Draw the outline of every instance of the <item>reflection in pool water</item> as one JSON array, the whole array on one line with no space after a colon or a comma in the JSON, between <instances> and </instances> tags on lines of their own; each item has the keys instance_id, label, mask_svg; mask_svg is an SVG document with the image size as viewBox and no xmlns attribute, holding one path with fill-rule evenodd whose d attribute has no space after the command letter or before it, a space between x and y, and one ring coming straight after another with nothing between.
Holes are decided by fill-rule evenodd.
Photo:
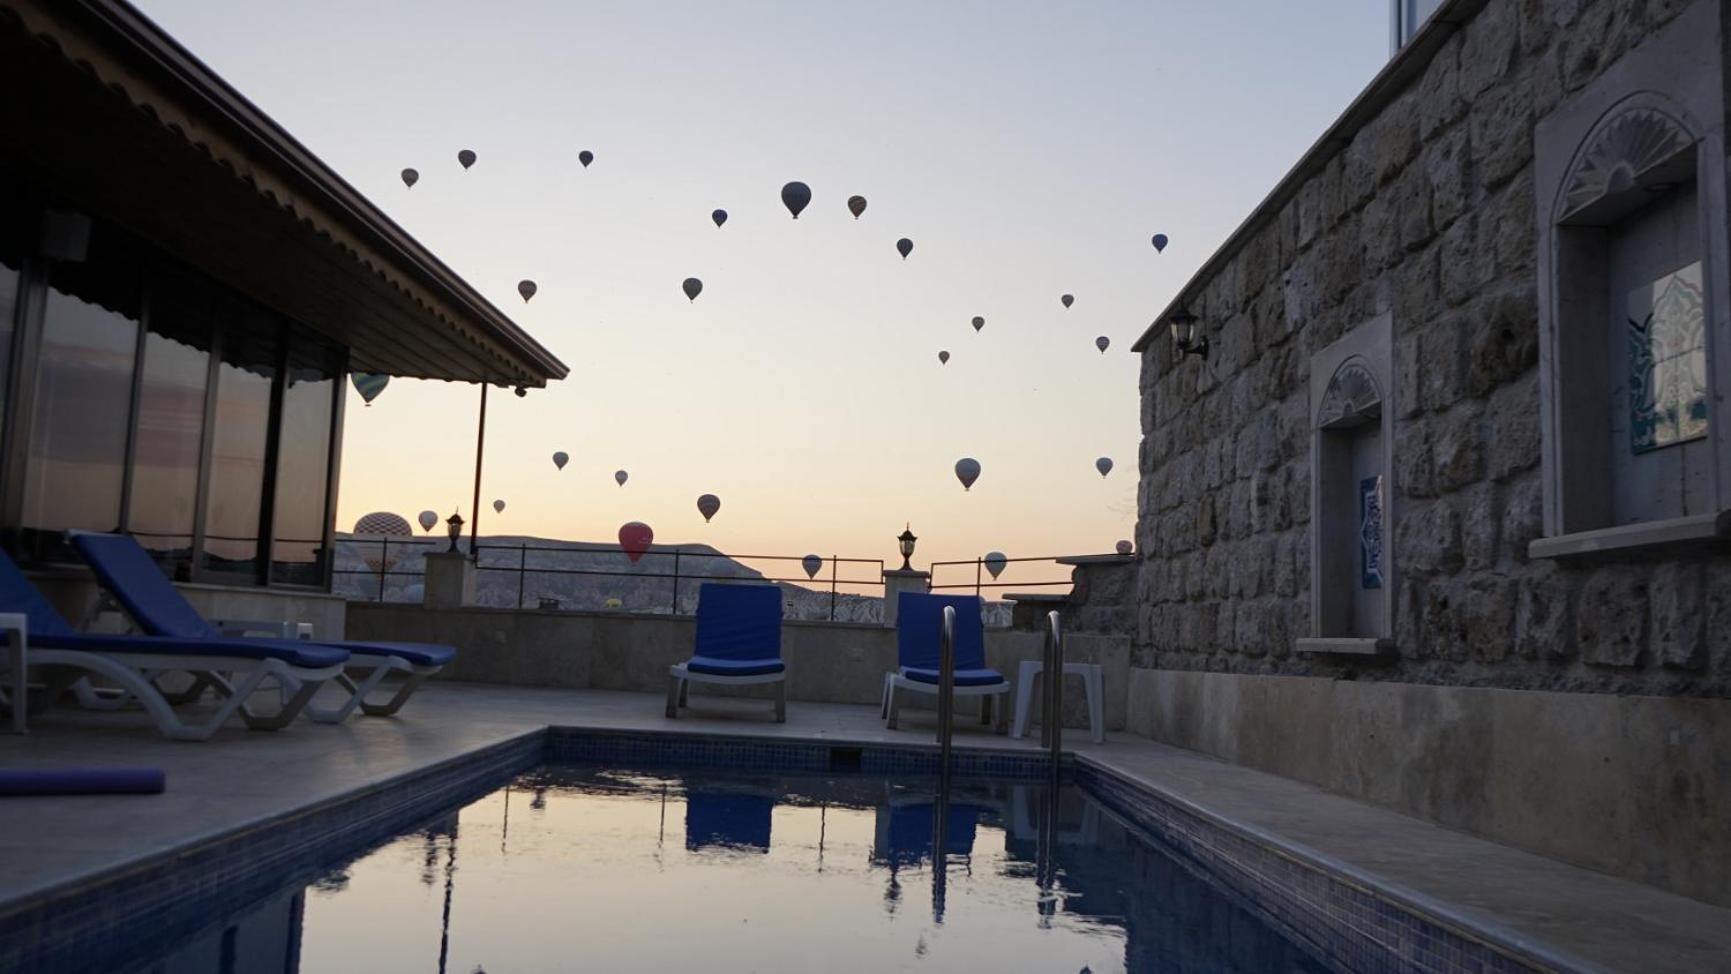
<instances>
[{"instance_id":1,"label":"reflection in pool water","mask_svg":"<svg viewBox=\"0 0 1731 974\"><path fill-rule=\"evenodd\" d=\"M1322 970L1304 954L1127 830L1118 819L1075 788L1059 791L1051 859L1040 843L1049 796L1037 783L960 782L953 792L942 831L949 870L936 882L932 783L860 777L661 775L553 767L532 773L422 830L392 839L312 883L298 913L301 970L413 971L704 970L1233 971Z\"/></svg>"}]
</instances>

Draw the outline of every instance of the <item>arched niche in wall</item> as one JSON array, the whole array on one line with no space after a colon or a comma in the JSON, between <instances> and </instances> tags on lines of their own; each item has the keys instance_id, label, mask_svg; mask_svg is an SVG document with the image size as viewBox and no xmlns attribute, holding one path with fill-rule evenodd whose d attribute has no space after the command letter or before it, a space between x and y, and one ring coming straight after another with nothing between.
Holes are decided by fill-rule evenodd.
<instances>
[{"instance_id":1,"label":"arched niche in wall","mask_svg":"<svg viewBox=\"0 0 1731 974\"><path fill-rule=\"evenodd\" d=\"M1312 476L1311 557L1311 636L1297 641L1300 652L1374 654L1389 647L1395 586L1391 525L1394 512L1390 494L1392 455L1391 349L1393 320L1386 314L1354 329L1334 344L1316 354L1311 361Z\"/></svg>"},{"instance_id":2,"label":"arched niche in wall","mask_svg":"<svg viewBox=\"0 0 1731 974\"><path fill-rule=\"evenodd\" d=\"M1716 393L1731 373L1726 323L1724 139L1677 100L1645 90L1600 108L1591 99L1538 132L1542 423L1546 537L1534 541L1529 553L1541 557L1723 538L1731 525L1731 453L1725 443L1731 412Z\"/></svg>"}]
</instances>

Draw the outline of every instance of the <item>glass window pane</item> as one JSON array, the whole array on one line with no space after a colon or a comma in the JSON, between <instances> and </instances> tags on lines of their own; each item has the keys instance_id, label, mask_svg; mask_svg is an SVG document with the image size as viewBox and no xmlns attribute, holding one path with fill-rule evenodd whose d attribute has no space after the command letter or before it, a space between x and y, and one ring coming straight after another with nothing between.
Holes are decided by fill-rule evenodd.
<instances>
[{"instance_id":1,"label":"glass window pane","mask_svg":"<svg viewBox=\"0 0 1731 974\"><path fill-rule=\"evenodd\" d=\"M205 286L175 282L153 291L144 350L128 524L130 531L173 578L190 578L199 466L210 353L211 295Z\"/></svg>"},{"instance_id":2,"label":"glass window pane","mask_svg":"<svg viewBox=\"0 0 1731 974\"><path fill-rule=\"evenodd\" d=\"M291 350L284 392L274 506L274 543L270 581L300 585L324 585L327 554L324 548L327 474L334 407L334 395L339 378L332 349L307 336L297 336Z\"/></svg>"},{"instance_id":3,"label":"glass window pane","mask_svg":"<svg viewBox=\"0 0 1731 974\"><path fill-rule=\"evenodd\" d=\"M116 530L120 525L120 506L134 364L138 339L139 282L136 263L99 225L93 235L87 261L58 263L51 271L33 405L22 519L25 546L35 557L70 560L59 533L67 529Z\"/></svg>"},{"instance_id":4,"label":"glass window pane","mask_svg":"<svg viewBox=\"0 0 1731 974\"><path fill-rule=\"evenodd\" d=\"M277 321L256 312L235 313L222 335L222 356L217 383L204 543L199 562L202 575L229 576L236 580L256 580L260 573L260 524L273 385L277 369L280 330Z\"/></svg>"}]
</instances>

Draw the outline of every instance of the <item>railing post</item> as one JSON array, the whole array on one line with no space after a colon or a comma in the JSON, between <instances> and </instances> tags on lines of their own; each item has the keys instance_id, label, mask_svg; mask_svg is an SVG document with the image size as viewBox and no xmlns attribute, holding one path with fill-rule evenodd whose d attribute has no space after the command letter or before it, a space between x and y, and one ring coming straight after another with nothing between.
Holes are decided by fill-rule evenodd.
<instances>
[{"instance_id":1,"label":"railing post","mask_svg":"<svg viewBox=\"0 0 1731 974\"><path fill-rule=\"evenodd\" d=\"M938 742L940 746L940 783L947 783L952 742L954 673L955 665L954 652L956 613L954 606L944 605L940 641L938 719Z\"/></svg>"},{"instance_id":2,"label":"railing post","mask_svg":"<svg viewBox=\"0 0 1731 974\"><path fill-rule=\"evenodd\" d=\"M379 563L379 580L378 601L382 604L385 600L386 573L388 566L388 547L389 543L388 536L381 535L381 555Z\"/></svg>"},{"instance_id":3,"label":"railing post","mask_svg":"<svg viewBox=\"0 0 1731 974\"><path fill-rule=\"evenodd\" d=\"M831 563L832 572L831 583L831 595L829 617L829 621L835 621L835 617L837 602L838 557L832 554Z\"/></svg>"},{"instance_id":4,"label":"railing post","mask_svg":"<svg viewBox=\"0 0 1731 974\"><path fill-rule=\"evenodd\" d=\"M672 615L679 615L679 571L680 549L675 547L673 553L674 558L672 576Z\"/></svg>"},{"instance_id":5,"label":"railing post","mask_svg":"<svg viewBox=\"0 0 1731 974\"><path fill-rule=\"evenodd\" d=\"M1061 751L1062 721L1061 707L1062 703L1064 654L1060 614L1056 609L1048 613L1047 653L1045 679L1045 700L1042 717L1042 740L1049 746L1054 775L1059 765Z\"/></svg>"},{"instance_id":6,"label":"railing post","mask_svg":"<svg viewBox=\"0 0 1731 974\"><path fill-rule=\"evenodd\" d=\"M524 600L526 558L527 542L520 542L520 553L518 579L518 609L523 608Z\"/></svg>"},{"instance_id":7,"label":"railing post","mask_svg":"<svg viewBox=\"0 0 1731 974\"><path fill-rule=\"evenodd\" d=\"M982 576L983 558L976 558L976 597L980 597L982 593Z\"/></svg>"}]
</instances>

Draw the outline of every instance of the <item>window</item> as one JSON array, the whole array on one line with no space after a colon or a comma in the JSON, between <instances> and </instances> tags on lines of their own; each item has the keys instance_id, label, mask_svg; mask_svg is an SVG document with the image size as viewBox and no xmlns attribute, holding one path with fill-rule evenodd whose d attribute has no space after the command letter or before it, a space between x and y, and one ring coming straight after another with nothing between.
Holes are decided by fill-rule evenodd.
<instances>
[{"instance_id":1,"label":"window","mask_svg":"<svg viewBox=\"0 0 1731 974\"><path fill-rule=\"evenodd\" d=\"M1392 317L1387 314L1357 327L1311 358L1312 465L1311 530L1312 636L1298 641L1300 651L1372 655L1386 648L1391 635L1395 585L1391 538L1392 437L1384 430L1389 401L1392 355Z\"/></svg>"},{"instance_id":2,"label":"window","mask_svg":"<svg viewBox=\"0 0 1731 974\"><path fill-rule=\"evenodd\" d=\"M213 291L196 283L175 281L154 291L143 352L133 457L128 529L152 553L170 576L184 580L190 578L195 524L211 353Z\"/></svg>"},{"instance_id":3,"label":"window","mask_svg":"<svg viewBox=\"0 0 1731 974\"><path fill-rule=\"evenodd\" d=\"M297 585L324 585L328 559L325 535L332 427L341 374L337 350L302 332L294 335L284 379L281 432L275 491L271 581Z\"/></svg>"},{"instance_id":4,"label":"window","mask_svg":"<svg viewBox=\"0 0 1731 974\"><path fill-rule=\"evenodd\" d=\"M1424 25L1429 18L1442 4L1442 0L1391 0L1391 55L1398 52Z\"/></svg>"},{"instance_id":5,"label":"window","mask_svg":"<svg viewBox=\"0 0 1731 974\"><path fill-rule=\"evenodd\" d=\"M56 263L49 281L30 419L30 443L22 513L25 545L38 557L58 556L65 546L59 534L68 528L115 530L121 526L121 506L134 364L139 340L140 282L137 260L110 234L95 232L85 261Z\"/></svg>"},{"instance_id":6,"label":"window","mask_svg":"<svg viewBox=\"0 0 1731 974\"><path fill-rule=\"evenodd\" d=\"M278 321L251 310L229 310L222 334L210 444L211 458L205 505L204 542L196 576L261 578L261 532L275 380L277 373L280 343Z\"/></svg>"},{"instance_id":7,"label":"window","mask_svg":"<svg viewBox=\"0 0 1731 974\"><path fill-rule=\"evenodd\" d=\"M1724 191L1723 149L1705 148L1685 110L1657 93L1643 92L1587 116L1591 99L1565 124L1541 122L1539 139L1541 224L1541 383L1546 537L1533 541L1528 553L1536 557L1573 556L1642 546L1700 541L1724 536L1731 507L1730 461L1717 429L1730 419L1722 396L1714 397L1716 363L1725 361L1725 276L1710 270L1723 260L1724 218L1702 215L1709 201Z\"/></svg>"}]
</instances>

